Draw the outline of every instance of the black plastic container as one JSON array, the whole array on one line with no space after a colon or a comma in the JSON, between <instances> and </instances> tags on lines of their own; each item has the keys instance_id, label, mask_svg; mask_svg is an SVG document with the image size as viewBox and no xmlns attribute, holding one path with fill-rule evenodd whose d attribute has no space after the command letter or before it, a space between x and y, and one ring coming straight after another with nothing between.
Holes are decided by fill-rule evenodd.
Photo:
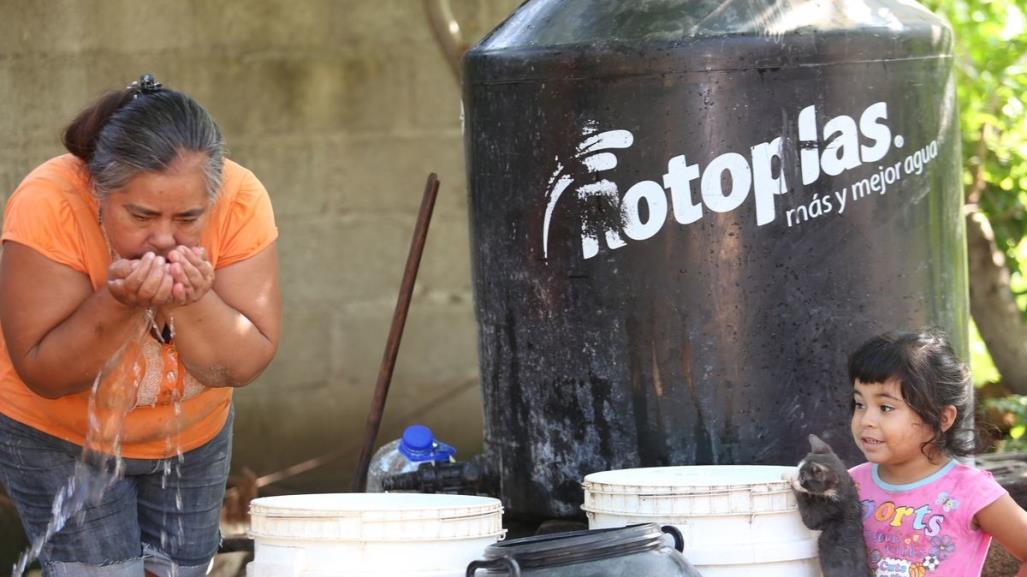
<instances>
[{"instance_id":1,"label":"black plastic container","mask_svg":"<svg viewBox=\"0 0 1027 577\"><path fill-rule=\"evenodd\" d=\"M581 478L595 471L645 466L708 464L795 464L805 452L807 433L822 434L851 463L858 454L847 433L852 391L845 374L846 356L867 337L886 330L934 325L949 331L959 352L966 353L967 293L958 132L949 27L930 12L906 1L529 0L465 56L463 80L473 271L485 416L485 454L500 478L503 499L511 514L538 517L580 516Z\"/></svg>"},{"instance_id":2,"label":"black plastic container","mask_svg":"<svg viewBox=\"0 0 1027 577\"><path fill-rule=\"evenodd\" d=\"M654 522L622 528L602 529L545 535L499 542L486 548L484 560L469 563L465 577L474 577L479 570L488 570L489 574L504 574L513 577L619 577L627 576L650 577L700 577L699 573L681 555L684 545L681 533L672 526L661 527ZM665 534L671 535L675 541L673 547L667 544Z\"/></svg>"}]
</instances>

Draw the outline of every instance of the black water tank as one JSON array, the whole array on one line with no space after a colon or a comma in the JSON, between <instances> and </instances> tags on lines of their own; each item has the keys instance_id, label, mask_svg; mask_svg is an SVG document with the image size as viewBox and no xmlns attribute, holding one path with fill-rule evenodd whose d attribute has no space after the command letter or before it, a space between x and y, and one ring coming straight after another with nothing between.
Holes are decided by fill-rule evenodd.
<instances>
[{"instance_id":1,"label":"black water tank","mask_svg":"<svg viewBox=\"0 0 1027 577\"><path fill-rule=\"evenodd\" d=\"M862 340L885 330L935 325L950 331L958 351L967 352L967 288L951 31L943 21L908 0L529 0L465 56L463 80L472 249L487 455L499 473L505 505L518 516L580 516L580 480L590 472L628 467L692 464L794 464L806 451L806 434L823 434L850 463L859 461L848 431L851 391L845 372L846 357Z\"/></svg>"}]
</instances>

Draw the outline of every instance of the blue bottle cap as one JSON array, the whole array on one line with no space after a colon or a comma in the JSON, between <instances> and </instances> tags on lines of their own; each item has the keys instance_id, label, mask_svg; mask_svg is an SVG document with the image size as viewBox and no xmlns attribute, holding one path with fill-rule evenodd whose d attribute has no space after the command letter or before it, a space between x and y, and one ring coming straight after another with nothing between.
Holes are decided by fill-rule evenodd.
<instances>
[{"instance_id":1,"label":"blue bottle cap","mask_svg":"<svg viewBox=\"0 0 1027 577\"><path fill-rule=\"evenodd\" d=\"M426 426L418 424L414 424L407 427L404 431L401 440L401 446L414 453L419 453L427 451L430 452L434 440L432 431Z\"/></svg>"},{"instance_id":2,"label":"blue bottle cap","mask_svg":"<svg viewBox=\"0 0 1027 577\"><path fill-rule=\"evenodd\" d=\"M455 452L454 447L435 441L432 431L426 426L418 424L408 426L405 430L399 443L399 451L412 462L447 461Z\"/></svg>"}]
</instances>

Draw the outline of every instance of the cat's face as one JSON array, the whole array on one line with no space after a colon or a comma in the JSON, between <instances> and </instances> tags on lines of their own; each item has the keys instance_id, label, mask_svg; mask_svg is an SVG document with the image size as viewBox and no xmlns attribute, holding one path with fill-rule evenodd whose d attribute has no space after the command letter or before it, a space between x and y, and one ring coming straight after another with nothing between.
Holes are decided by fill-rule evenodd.
<instances>
[{"instance_id":1,"label":"cat's face","mask_svg":"<svg viewBox=\"0 0 1027 577\"><path fill-rule=\"evenodd\" d=\"M833 497L840 481L840 477L832 461L837 459L832 455L810 454L799 464L796 482L800 490L813 494Z\"/></svg>"}]
</instances>

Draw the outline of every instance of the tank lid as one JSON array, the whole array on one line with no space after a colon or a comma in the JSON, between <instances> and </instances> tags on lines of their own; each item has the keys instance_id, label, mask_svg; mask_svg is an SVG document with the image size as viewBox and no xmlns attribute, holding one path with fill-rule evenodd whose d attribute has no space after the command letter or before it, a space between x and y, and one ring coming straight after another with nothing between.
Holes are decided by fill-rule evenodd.
<instances>
[{"instance_id":1,"label":"tank lid","mask_svg":"<svg viewBox=\"0 0 1027 577\"><path fill-rule=\"evenodd\" d=\"M578 531L539 535L498 542L485 548L485 558L489 560L513 558L522 569L548 568L595 561L657 550L663 543L663 535L673 529L662 530L659 524L652 522L619 527L610 527Z\"/></svg>"},{"instance_id":2,"label":"tank lid","mask_svg":"<svg viewBox=\"0 0 1027 577\"><path fill-rule=\"evenodd\" d=\"M934 29L943 36L948 27L944 20L913 0L778 0L774 2L758 2L750 0L576 0L528 0L474 48L482 50L549 48L561 46L629 43L636 46L639 42L672 43L694 39L742 35L777 38L791 34L831 32L861 29L878 29L885 33L898 34L911 30Z\"/></svg>"}]
</instances>

